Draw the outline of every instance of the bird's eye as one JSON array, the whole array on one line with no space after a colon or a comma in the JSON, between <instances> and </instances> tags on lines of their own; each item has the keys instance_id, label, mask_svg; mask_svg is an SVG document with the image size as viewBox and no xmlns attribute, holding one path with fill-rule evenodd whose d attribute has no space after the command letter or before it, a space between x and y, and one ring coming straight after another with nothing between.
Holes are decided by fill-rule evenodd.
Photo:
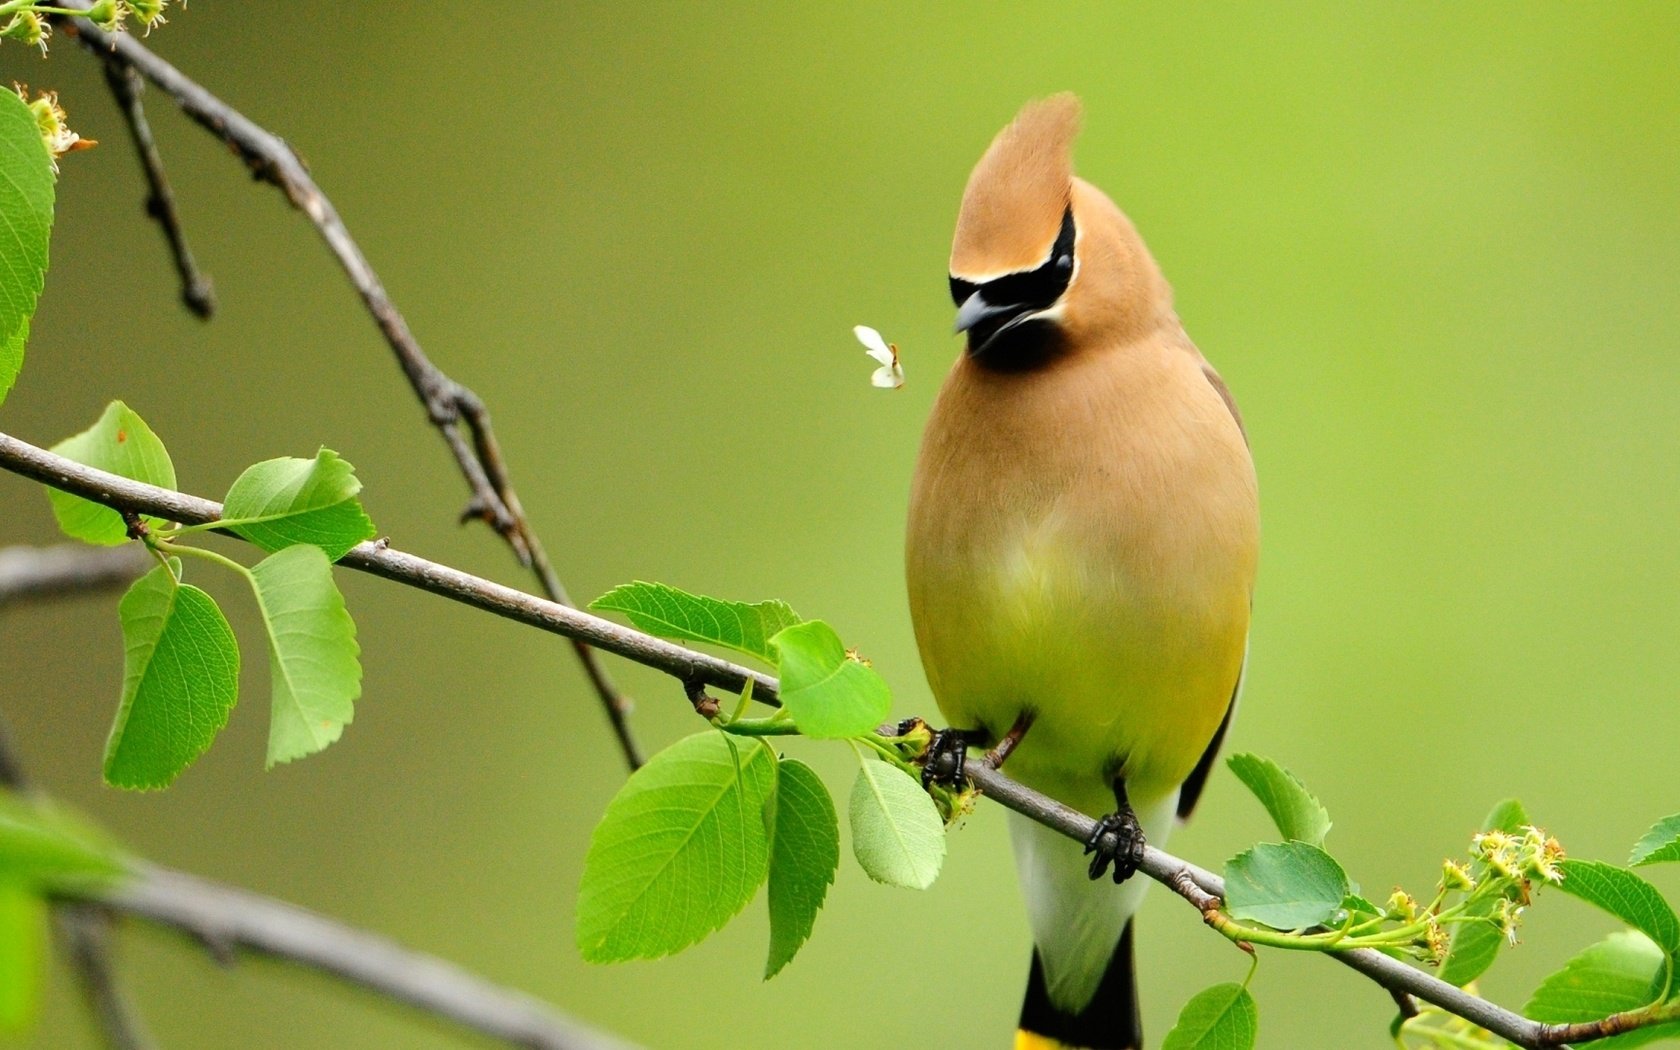
<instances>
[{"instance_id":1,"label":"bird's eye","mask_svg":"<svg viewBox=\"0 0 1680 1050\"><path fill-rule=\"evenodd\" d=\"M1067 254L1063 254L1056 259L1056 266L1058 270L1064 273L1071 273L1073 266L1073 262L1071 256Z\"/></svg>"}]
</instances>

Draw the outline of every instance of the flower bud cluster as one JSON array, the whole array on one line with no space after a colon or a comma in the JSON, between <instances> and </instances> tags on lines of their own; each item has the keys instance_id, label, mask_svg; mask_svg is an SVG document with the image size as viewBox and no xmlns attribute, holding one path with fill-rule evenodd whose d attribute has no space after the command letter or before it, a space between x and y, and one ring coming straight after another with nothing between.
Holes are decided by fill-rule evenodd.
<instances>
[{"instance_id":1,"label":"flower bud cluster","mask_svg":"<svg viewBox=\"0 0 1680 1050\"><path fill-rule=\"evenodd\" d=\"M95 140L85 139L69 128L66 114L58 101L57 92L45 91L32 101L28 97L28 89L20 83L13 88L20 98L25 101L35 118L43 141L51 157L54 173L58 170L57 159L66 153L90 147L97 144Z\"/></svg>"},{"instance_id":2,"label":"flower bud cluster","mask_svg":"<svg viewBox=\"0 0 1680 1050\"><path fill-rule=\"evenodd\" d=\"M166 23L164 12L171 0L97 0L81 16L103 31L110 33L122 31L131 18L148 33L152 27ZM18 8L0 28L0 38L17 40L45 51L53 26L38 12L39 3L28 3ZM50 14L64 14L63 8L47 7Z\"/></svg>"}]
</instances>

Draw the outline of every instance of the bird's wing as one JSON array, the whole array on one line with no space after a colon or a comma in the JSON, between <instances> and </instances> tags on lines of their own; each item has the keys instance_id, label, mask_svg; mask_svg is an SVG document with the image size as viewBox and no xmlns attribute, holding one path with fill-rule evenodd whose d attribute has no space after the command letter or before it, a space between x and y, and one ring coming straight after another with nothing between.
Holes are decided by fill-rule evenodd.
<instances>
[{"instance_id":1,"label":"bird's wing","mask_svg":"<svg viewBox=\"0 0 1680 1050\"><path fill-rule=\"evenodd\" d=\"M1226 384L1214 368L1204 359L1201 364L1202 373L1224 402L1243 436L1246 445L1248 440L1240 412Z\"/></svg>"},{"instance_id":2,"label":"bird's wing","mask_svg":"<svg viewBox=\"0 0 1680 1050\"><path fill-rule=\"evenodd\" d=\"M1180 822L1187 821L1191 815L1207 782L1224 737L1233 719L1240 695L1248 657L1247 649L1245 644L1244 658L1223 719L1201 758L1181 786L1177 806L1177 817Z\"/></svg>"},{"instance_id":3,"label":"bird's wing","mask_svg":"<svg viewBox=\"0 0 1680 1050\"><path fill-rule=\"evenodd\" d=\"M1181 787L1177 810L1178 820L1184 821L1189 819L1205 786L1218 752L1234 715L1247 663L1247 653L1245 648L1244 660L1223 719L1204 753ZM1246 445L1248 439L1239 410L1227 386L1214 368L1204 359L1201 364L1202 373L1226 405L1243 436Z\"/></svg>"}]
</instances>

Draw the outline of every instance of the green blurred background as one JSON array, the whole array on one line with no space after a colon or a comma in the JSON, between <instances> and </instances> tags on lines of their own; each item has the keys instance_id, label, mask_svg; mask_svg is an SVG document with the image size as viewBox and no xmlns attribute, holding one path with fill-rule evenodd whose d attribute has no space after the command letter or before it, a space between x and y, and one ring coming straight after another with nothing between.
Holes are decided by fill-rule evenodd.
<instances>
[{"instance_id":1,"label":"green blurred background","mask_svg":"<svg viewBox=\"0 0 1680 1050\"><path fill-rule=\"evenodd\" d=\"M304 154L431 355L489 402L527 508L573 592L584 599L634 577L742 599L778 596L833 623L896 686L896 712L933 714L905 614L899 542L919 427L957 346L943 280L950 228L968 168L1023 100L1071 87L1088 106L1076 166L1130 211L1176 286L1180 315L1243 405L1262 481L1264 549L1247 698L1228 745L1278 758L1317 790L1338 822L1329 842L1371 895L1428 887L1496 799L1515 794L1577 855L1618 860L1653 819L1680 807L1680 517L1680 10L1669 3L1596 7L1046 6L387 5L193 3L149 43ZM154 859L310 905L537 993L580 1018L654 1047L1007 1046L1029 953L1000 811L984 805L953 835L944 877L922 895L873 885L847 860L811 943L781 978L762 984L763 904L698 948L664 962L585 966L572 947L573 900L590 828L624 775L594 700L561 641L370 577L340 574L364 645L365 685L354 726L324 755L264 774L267 681L248 601L206 572L247 643L246 702L214 749L165 794L127 795L100 786L99 759L122 668L113 597L5 613L0 623L0 707L36 776ZM160 237L141 215L138 169L94 62L62 38L47 62L6 43L0 74L61 91L75 127L105 144L64 161L52 266L25 369L0 428L44 445L83 428L110 397L126 398L169 443L184 488L214 496L250 461L331 445L358 465L374 520L400 547L521 585L527 582L487 529L454 527L465 489L358 303L308 225L154 91L150 108L194 249L217 283L222 312L207 326L182 312ZM320 978L256 961L225 971L173 936L134 926L120 940L127 974L165 1047L451 1047L473 1039ZM1263 1047L1387 1045L1388 996L1326 960L1271 954L1257 973ZM1246 960L1159 892L1139 936L1147 1026L1157 1041L1192 992L1245 973ZM1484 988L1511 1005L1610 921L1554 895ZM1269 830L1262 812L1223 771L1174 849L1211 867ZM674 682L614 660L649 746L697 728ZM47 504L29 483L0 476L5 543L53 540ZM862 321L900 343L910 383L897 394L874 390L849 326ZM30 1048L97 1045L62 970ZM793 745L843 791L851 773L843 749Z\"/></svg>"}]
</instances>

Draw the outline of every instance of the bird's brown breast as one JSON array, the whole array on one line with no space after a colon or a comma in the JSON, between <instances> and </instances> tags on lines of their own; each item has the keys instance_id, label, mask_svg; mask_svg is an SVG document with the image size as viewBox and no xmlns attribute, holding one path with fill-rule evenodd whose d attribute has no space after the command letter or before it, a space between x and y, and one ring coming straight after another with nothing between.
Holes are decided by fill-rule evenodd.
<instances>
[{"instance_id":1,"label":"bird's brown breast","mask_svg":"<svg viewBox=\"0 0 1680 1050\"><path fill-rule=\"evenodd\" d=\"M1250 455L1233 415L1205 374L1200 355L1174 331L1131 344L1055 357L1037 369L1004 373L961 358L948 377L927 428L913 486L906 550L911 611L928 678L943 712L953 724L1004 730L1024 707L1040 716L1014 760L1019 771L1090 770L1121 761L1130 776L1173 786L1188 773L1218 725L1241 665L1258 547L1256 489Z\"/></svg>"}]
</instances>

